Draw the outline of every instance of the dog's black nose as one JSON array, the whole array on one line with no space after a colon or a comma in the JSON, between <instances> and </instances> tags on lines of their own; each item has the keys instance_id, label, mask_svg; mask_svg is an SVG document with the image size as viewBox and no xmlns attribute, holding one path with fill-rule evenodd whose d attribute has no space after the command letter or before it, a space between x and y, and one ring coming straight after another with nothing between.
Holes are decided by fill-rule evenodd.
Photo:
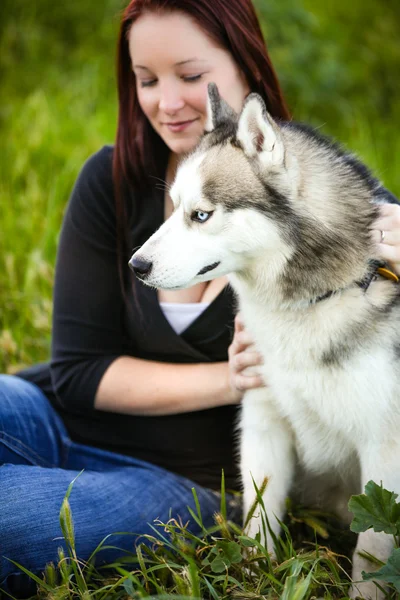
<instances>
[{"instance_id":1,"label":"dog's black nose","mask_svg":"<svg viewBox=\"0 0 400 600\"><path fill-rule=\"evenodd\" d=\"M132 257L130 261L129 262L129 267L133 270L135 274L142 277L149 274L151 270L152 266L152 262L148 261L138 258Z\"/></svg>"}]
</instances>

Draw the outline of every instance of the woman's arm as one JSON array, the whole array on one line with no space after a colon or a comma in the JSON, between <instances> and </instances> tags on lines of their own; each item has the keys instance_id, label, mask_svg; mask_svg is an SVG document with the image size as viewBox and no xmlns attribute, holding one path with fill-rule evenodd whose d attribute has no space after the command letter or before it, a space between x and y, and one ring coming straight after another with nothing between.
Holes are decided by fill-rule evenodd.
<instances>
[{"instance_id":1,"label":"woman's arm","mask_svg":"<svg viewBox=\"0 0 400 600\"><path fill-rule=\"evenodd\" d=\"M262 377L251 372L246 375L246 369L256 367L262 363L261 355L254 350L252 339L246 331L240 315L237 315L235 321L235 334L228 351L229 362L191 364L187 365L164 363L144 360L123 356L114 361L106 371L99 385L95 401L95 409L129 414L160 415L194 411L224 405L239 403L245 390L264 386Z\"/></svg>"},{"instance_id":2,"label":"woman's arm","mask_svg":"<svg viewBox=\"0 0 400 600\"><path fill-rule=\"evenodd\" d=\"M228 362L188 364L173 364L139 359L126 356L121 356L110 365L100 382L95 399L95 408L99 410L135 415L164 415L206 409L224 405L237 404L241 398L241 393L231 388Z\"/></svg>"}]
</instances>

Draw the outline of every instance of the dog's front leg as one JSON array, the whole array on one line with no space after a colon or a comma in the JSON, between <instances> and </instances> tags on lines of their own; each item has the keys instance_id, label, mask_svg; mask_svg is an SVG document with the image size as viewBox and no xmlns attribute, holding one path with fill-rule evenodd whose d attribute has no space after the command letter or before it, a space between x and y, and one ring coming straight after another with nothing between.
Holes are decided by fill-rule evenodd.
<instances>
[{"instance_id":1,"label":"dog's front leg","mask_svg":"<svg viewBox=\"0 0 400 600\"><path fill-rule=\"evenodd\" d=\"M365 552L374 556L383 562L387 561L394 546L394 541L392 535L375 532L371 529L359 534L353 557L353 567L352 578L355 583L352 588L351 597L356 598L359 594L364 598L382 600L386 595L377 588L373 581L362 582L362 571L371 572L380 568L366 558L360 556L360 552ZM381 481L384 488L400 494L400 474L399 470L400 458L400 442L395 442L388 440L379 445L375 445L363 450L361 457L362 482L363 488L368 481L372 480L379 485Z\"/></svg>"},{"instance_id":2,"label":"dog's front leg","mask_svg":"<svg viewBox=\"0 0 400 600\"><path fill-rule=\"evenodd\" d=\"M280 416L275 408L270 391L266 388L247 391L243 400L240 426L241 430L241 472L244 489L244 514L246 518L256 498L255 484L260 489L264 479L268 477L268 483L264 492L263 499L271 528L275 534L279 533L280 526L277 519L281 520L283 516L285 501L291 486L294 467L294 451L291 431L284 419ZM273 553L273 545L271 536L267 528L265 540L262 522L262 509L258 505L246 531L252 538L260 531L262 539L269 551Z\"/></svg>"}]
</instances>

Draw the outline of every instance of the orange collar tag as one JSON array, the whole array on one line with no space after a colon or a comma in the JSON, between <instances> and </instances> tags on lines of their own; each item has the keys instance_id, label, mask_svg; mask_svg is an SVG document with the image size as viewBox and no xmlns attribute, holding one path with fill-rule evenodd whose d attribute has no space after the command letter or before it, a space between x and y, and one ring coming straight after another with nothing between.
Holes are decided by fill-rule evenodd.
<instances>
[{"instance_id":1,"label":"orange collar tag","mask_svg":"<svg viewBox=\"0 0 400 600\"><path fill-rule=\"evenodd\" d=\"M399 278L395 273L388 269L383 267L381 267L377 269L377 273L378 273L382 276L393 281L397 283L399 282Z\"/></svg>"}]
</instances>

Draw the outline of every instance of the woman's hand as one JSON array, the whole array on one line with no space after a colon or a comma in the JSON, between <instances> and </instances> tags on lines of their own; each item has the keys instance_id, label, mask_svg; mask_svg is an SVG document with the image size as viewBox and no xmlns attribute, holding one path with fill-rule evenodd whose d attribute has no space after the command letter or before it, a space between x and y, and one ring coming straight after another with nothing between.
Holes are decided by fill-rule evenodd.
<instances>
[{"instance_id":1,"label":"woman's hand","mask_svg":"<svg viewBox=\"0 0 400 600\"><path fill-rule=\"evenodd\" d=\"M228 350L229 360L229 367L230 385L239 403L246 390L265 386L265 382L259 373L257 367L263 363L260 353L255 350L254 344L252 339L245 329L240 313L235 317L235 331L233 340Z\"/></svg>"},{"instance_id":2,"label":"woman's hand","mask_svg":"<svg viewBox=\"0 0 400 600\"><path fill-rule=\"evenodd\" d=\"M391 265L397 275L400 275L400 205L396 204L384 204L380 206L380 216L375 222L372 228L372 233L373 239L376 243L379 250L380 257Z\"/></svg>"}]
</instances>

